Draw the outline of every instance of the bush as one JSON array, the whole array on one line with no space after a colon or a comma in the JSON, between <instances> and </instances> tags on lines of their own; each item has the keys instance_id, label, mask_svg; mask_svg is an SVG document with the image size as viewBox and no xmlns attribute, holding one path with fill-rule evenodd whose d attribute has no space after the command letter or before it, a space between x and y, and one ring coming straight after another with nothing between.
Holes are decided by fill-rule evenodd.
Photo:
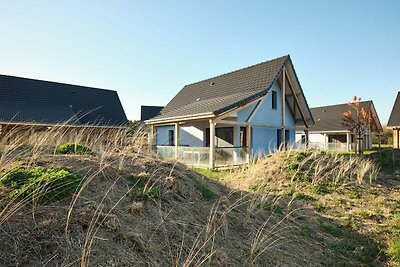
<instances>
[{"instance_id":1,"label":"bush","mask_svg":"<svg viewBox=\"0 0 400 267\"><path fill-rule=\"evenodd\" d=\"M210 200L214 197L214 193L209 186L205 184L201 184L200 187L201 192L203 197L208 200Z\"/></svg>"},{"instance_id":2,"label":"bush","mask_svg":"<svg viewBox=\"0 0 400 267\"><path fill-rule=\"evenodd\" d=\"M81 144L70 143L66 143L61 145L56 148L56 153L59 154L81 154L79 155L86 154L91 154L92 152L92 150L88 147L85 146Z\"/></svg>"},{"instance_id":3,"label":"bush","mask_svg":"<svg viewBox=\"0 0 400 267\"><path fill-rule=\"evenodd\" d=\"M82 178L68 169L63 167L52 169L47 169L43 167L37 167L31 170L26 170L23 168L15 168L10 170L4 174L0 181L0 183L12 189L8 195L9 199L20 198L35 198L40 203L44 204L56 199L58 199L73 193L78 189Z\"/></svg>"}]
</instances>

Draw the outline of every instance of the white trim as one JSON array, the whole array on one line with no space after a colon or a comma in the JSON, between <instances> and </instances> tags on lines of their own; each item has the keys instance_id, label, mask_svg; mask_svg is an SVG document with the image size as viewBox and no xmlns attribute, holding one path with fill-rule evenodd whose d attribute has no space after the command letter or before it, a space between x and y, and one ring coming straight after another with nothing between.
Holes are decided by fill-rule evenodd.
<instances>
[{"instance_id":1,"label":"white trim","mask_svg":"<svg viewBox=\"0 0 400 267\"><path fill-rule=\"evenodd\" d=\"M232 121L223 120L218 122L221 124L236 125L246 126L248 125L258 127L267 127L281 129L281 125L269 124L256 123L250 122ZM285 128L290 129L295 129L295 127L285 126Z\"/></svg>"},{"instance_id":2,"label":"white trim","mask_svg":"<svg viewBox=\"0 0 400 267\"><path fill-rule=\"evenodd\" d=\"M190 115L179 116L163 119L146 120L145 123L148 124L154 124L165 123L172 122L170 123L178 122L194 120L201 119L206 119L213 118L216 116L212 113L202 113L198 114Z\"/></svg>"}]
</instances>

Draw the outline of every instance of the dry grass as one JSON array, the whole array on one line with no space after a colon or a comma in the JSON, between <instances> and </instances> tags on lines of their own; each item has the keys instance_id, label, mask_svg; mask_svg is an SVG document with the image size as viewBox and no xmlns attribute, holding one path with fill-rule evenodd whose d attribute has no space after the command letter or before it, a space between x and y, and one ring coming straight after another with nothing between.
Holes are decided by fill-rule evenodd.
<instances>
[{"instance_id":1,"label":"dry grass","mask_svg":"<svg viewBox=\"0 0 400 267\"><path fill-rule=\"evenodd\" d=\"M125 128L111 131L99 129L75 129L62 126L48 129L29 144L22 143L29 138L24 132L14 137L10 143L2 146L0 161L0 173L16 166L23 166L28 169L37 166L53 167L66 166L83 177L79 190L72 196L46 205L34 203L29 199L15 198L11 200L4 197L0 200L0 223L3 234L1 240L0 265L36 266L50 265L65 266L201 266L262 265L266 262L275 262L279 256L269 258L267 251L281 249L289 239L285 215L279 214L259 204L260 200L269 201L268 192L256 195L245 191L228 188L219 183L211 181L182 165L163 161L155 156L148 154L141 130L130 134ZM92 149L94 153L86 155L55 155L55 147L68 142L84 145ZM0 195L6 196L8 188L2 187Z\"/></svg>"},{"instance_id":2,"label":"dry grass","mask_svg":"<svg viewBox=\"0 0 400 267\"><path fill-rule=\"evenodd\" d=\"M9 266L218 266L261 266L276 265L303 266L307 265L322 266L336 264L365 265L381 265L385 260L383 256L377 253L379 246L375 240L363 234L372 232L375 225L371 222L379 216L378 211L372 212L372 203L377 207L383 203L392 203L387 199L399 197L397 193L375 185L379 169L375 163L365 157L326 154L321 152L291 150L279 151L272 155L253 162L247 167L229 172L211 180L179 163L165 161L147 152L143 131L132 133L125 129L110 131L99 129L72 129L62 126L49 129L36 138L29 146L22 143L28 138L23 134L1 148L0 173L16 166L32 167L41 166L52 168L66 166L83 177L79 190L69 197L44 205L32 202L32 198L21 198L7 199L8 187L0 188L0 265ZM66 142L86 145L94 151L91 155L55 155L55 147ZM352 225L353 218L368 217L369 226L362 228ZM392 220L394 210L382 208L385 220ZM383 243L391 241L383 236L379 241ZM360 199L365 199L371 205L363 204Z\"/></svg>"}]
</instances>

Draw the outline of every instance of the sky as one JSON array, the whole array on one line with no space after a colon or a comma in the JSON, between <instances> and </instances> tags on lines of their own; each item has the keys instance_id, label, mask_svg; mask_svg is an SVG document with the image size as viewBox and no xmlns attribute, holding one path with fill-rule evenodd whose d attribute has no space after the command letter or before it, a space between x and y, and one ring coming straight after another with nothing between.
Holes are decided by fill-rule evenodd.
<instances>
[{"instance_id":1,"label":"sky","mask_svg":"<svg viewBox=\"0 0 400 267\"><path fill-rule=\"evenodd\" d=\"M140 119L140 105L166 105L185 85L284 55L290 54L309 106L314 107L349 102L355 94L365 100L373 100L382 124L387 122L397 93L400 89L400 1L394 0L371 1L367 0L285 0L267 1L207 0L131 1L71 0L67 1L41 0L34 1L0 0L0 74L11 75L116 90L129 119Z\"/></svg>"}]
</instances>

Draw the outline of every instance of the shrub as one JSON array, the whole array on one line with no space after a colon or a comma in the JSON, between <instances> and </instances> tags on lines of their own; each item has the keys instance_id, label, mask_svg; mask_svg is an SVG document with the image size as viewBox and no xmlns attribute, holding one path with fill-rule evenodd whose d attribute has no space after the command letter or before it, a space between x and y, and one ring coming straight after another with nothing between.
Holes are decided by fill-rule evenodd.
<instances>
[{"instance_id":1,"label":"shrub","mask_svg":"<svg viewBox=\"0 0 400 267\"><path fill-rule=\"evenodd\" d=\"M203 197L208 200L210 200L214 197L214 193L210 188L209 186L205 184L201 184L200 187L201 192Z\"/></svg>"},{"instance_id":2,"label":"shrub","mask_svg":"<svg viewBox=\"0 0 400 267\"><path fill-rule=\"evenodd\" d=\"M59 145L56 149L56 153L59 154L81 154L79 155L87 154L91 154L92 152L92 150L88 147L85 146L81 144L70 143L66 143L66 144Z\"/></svg>"},{"instance_id":3,"label":"shrub","mask_svg":"<svg viewBox=\"0 0 400 267\"><path fill-rule=\"evenodd\" d=\"M22 168L14 168L5 173L0 181L0 183L11 188L12 189L8 195L9 198L34 198L40 203L44 204L56 199L61 198L75 192L79 187L81 180L80 176L63 167L53 169L49 169L42 167L36 167L36 168L29 170Z\"/></svg>"}]
</instances>

